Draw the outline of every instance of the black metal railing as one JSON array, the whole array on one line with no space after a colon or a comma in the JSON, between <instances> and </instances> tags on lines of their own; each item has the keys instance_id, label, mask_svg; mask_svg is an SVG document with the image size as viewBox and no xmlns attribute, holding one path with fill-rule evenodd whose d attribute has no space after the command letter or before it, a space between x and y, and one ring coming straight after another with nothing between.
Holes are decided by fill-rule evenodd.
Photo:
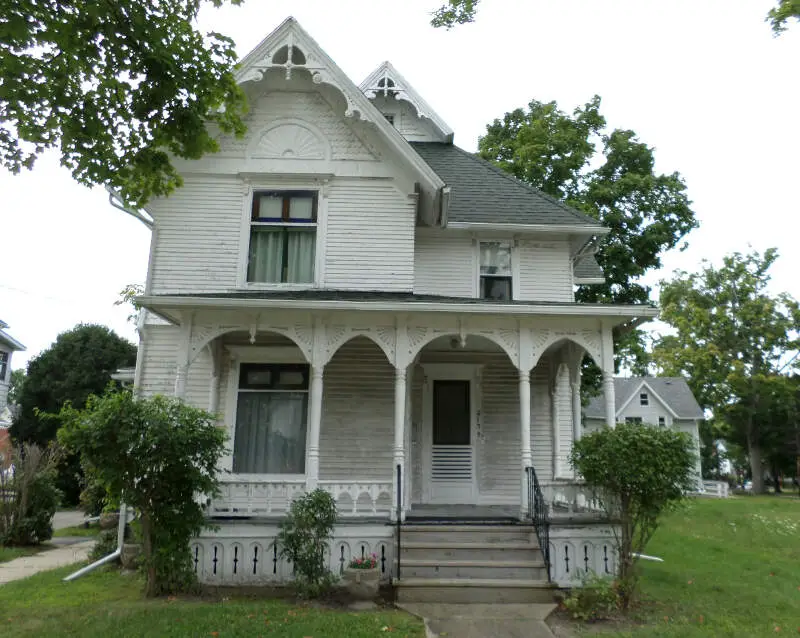
<instances>
[{"instance_id":1,"label":"black metal railing","mask_svg":"<svg viewBox=\"0 0 800 638\"><path fill-rule=\"evenodd\" d=\"M542 552L548 573L548 580L551 580L551 571L550 552L549 533L550 523L549 510L539 483L535 470L532 466L525 467L527 482L528 512L528 517L534 526L540 548Z\"/></svg>"},{"instance_id":2,"label":"black metal railing","mask_svg":"<svg viewBox=\"0 0 800 638\"><path fill-rule=\"evenodd\" d=\"M396 579L399 580L401 572L401 547L402 501L402 469L401 464L397 464L396 468L397 480L396 522Z\"/></svg>"}]
</instances>

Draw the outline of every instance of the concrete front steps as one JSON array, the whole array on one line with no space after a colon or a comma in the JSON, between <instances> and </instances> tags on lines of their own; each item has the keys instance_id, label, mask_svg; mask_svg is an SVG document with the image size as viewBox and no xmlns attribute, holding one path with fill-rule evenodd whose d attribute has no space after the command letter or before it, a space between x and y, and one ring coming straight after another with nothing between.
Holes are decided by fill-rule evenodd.
<instances>
[{"instance_id":1,"label":"concrete front steps","mask_svg":"<svg viewBox=\"0 0 800 638\"><path fill-rule=\"evenodd\" d=\"M401 578L395 581L398 602L475 603L553 603L556 588L547 581L547 571L533 528L525 525L403 525L401 533Z\"/></svg>"}]
</instances>

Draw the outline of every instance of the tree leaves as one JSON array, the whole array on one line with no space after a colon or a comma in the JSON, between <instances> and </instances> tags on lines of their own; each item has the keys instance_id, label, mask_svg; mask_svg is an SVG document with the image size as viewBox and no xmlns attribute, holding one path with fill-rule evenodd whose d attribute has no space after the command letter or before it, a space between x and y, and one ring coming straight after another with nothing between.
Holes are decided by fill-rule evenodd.
<instances>
[{"instance_id":1,"label":"tree leaves","mask_svg":"<svg viewBox=\"0 0 800 638\"><path fill-rule=\"evenodd\" d=\"M131 0L94 2L89 0L1 0L0 35L0 163L13 172L32 167L37 157L47 149L59 149L62 161L79 183L113 185L128 202L141 206L151 197L167 194L182 182L171 162L172 157L195 159L218 148L211 126L227 133L244 134L245 99L233 76L235 53L232 40L216 33L200 34L192 25L203 0Z\"/></svg>"},{"instance_id":2,"label":"tree leaves","mask_svg":"<svg viewBox=\"0 0 800 638\"><path fill-rule=\"evenodd\" d=\"M576 301L628 304L648 303L651 290L639 281L647 271L660 267L663 253L679 246L687 234L698 225L682 178L679 173L656 174L653 149L641 141L633 131L624 129L606 130L606 121L600 112L601 98L595 97L569 115L560 110L555 102L544 103L532 100L526 109L517 109L488 125L486 135L479 140L479 154L515 176L593 217L609 228L611 232L600 240L597 258L605 273L606 284L578 286ZM624 337L617 335L617 342L622 345L618 358L642 370L648 360L641 333L635 330Z\"/></svg>"}]
</instances>

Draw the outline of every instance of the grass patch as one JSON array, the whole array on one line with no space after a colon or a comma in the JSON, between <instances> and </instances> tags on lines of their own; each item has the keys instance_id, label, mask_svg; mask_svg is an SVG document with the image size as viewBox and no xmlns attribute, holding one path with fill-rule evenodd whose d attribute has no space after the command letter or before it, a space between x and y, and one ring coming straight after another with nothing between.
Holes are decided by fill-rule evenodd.
<instances>
[{"instance_id":1,"label":"grass patch","mask_svg":"<svg viewBox=\"0 0 800 638\"><path fill-rule=\"evenodd\" d=\"M100 531L99 525L94 524L89 526L82 526L84 525L62 528L54 531L53 536L56 537L95 537L99 535Z\"/></svg>"},{"instance_id":2,"label":"grass patch","mask_svg":"<svg viewBox=\"0 0 800 638\"><path fill-rule=\"evenodd\" d=\"M641 561L641 604L631 613L632 628L621 631L600 631L600 635L609 637L714 638L765 637L787 632L796 635L800 629L800 500L767 496L750 496L725 499L696 499L666 518L647 549L647 553L664 559L664 563Z\"/></svg>"},{"instance_id":3,"label":"grass patch","mask_svg":"<svg viewBox=\"0 0 800 638\"><path fill-rule=\"evenodd\" d=\"M12 547L6 547L0 546L0 563L7 562L19 558L33 555L45 550L52 549L54 546L47 544L36 546Z\"/></svg>"},{"instance_id":4,"label":"grass patch","mask_svg":"<svg viewBox=\"0 0 800 638\"><path fill-rule=\"evenodd\" d=\"M122 575L114 569L102 569L66 584L61 579L74 570L74 566L43 573L0 587L0 633L3 637L36 636L119 638L149 637L156 638L208 636L223 638L240 638L262 636L273 638L362 638L383 636L387 633L408 638L423 638L425 633L421 622L402 612L391 610L368 612L343 612L284 601L231 598L212 601L186 598L146 600L142 598L143 582L135 575Z\"/></svg>"}]
</instances>

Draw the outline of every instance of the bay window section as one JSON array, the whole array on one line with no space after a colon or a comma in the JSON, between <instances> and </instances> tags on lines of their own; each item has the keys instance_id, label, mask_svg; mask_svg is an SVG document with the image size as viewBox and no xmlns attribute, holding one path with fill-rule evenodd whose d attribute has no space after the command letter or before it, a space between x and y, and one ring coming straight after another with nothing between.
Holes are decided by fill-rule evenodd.
<instances>
[{"instance_id":1,"label":"bay window section","mask_svg":"<svg viewBox=\"0 0 800 638\"><path fill-rule=\"evenodd\" d=\"M479 261L480 265L479 278L479 295L481 299L500 300L512 300L512 276L511 245L507 242L479 242Z\"/></svg>"},{"instance_id":2,"label":"bay window section","mask_svg":"<svg viewBox=\"0 0 800 638\"><path fill-rule=\"evenodd\" d=\"M309 366L302 364L241 364L234 438L233 472L247 474L305 474L306 437L308 410Z\"/></svg>"},{"instance_id":3,"label":"bay window section","mask_svg":"<svg viewBox=\"0 0 800 638\"><path fill-rule=\"evenodd\" d=\"M270 192L256 191L253 197L249 251L248 256L247 281L251 283L313 283L315 258L317 217L317 193L312 191L288 191Z\"/></svg>"}]
</instances>

